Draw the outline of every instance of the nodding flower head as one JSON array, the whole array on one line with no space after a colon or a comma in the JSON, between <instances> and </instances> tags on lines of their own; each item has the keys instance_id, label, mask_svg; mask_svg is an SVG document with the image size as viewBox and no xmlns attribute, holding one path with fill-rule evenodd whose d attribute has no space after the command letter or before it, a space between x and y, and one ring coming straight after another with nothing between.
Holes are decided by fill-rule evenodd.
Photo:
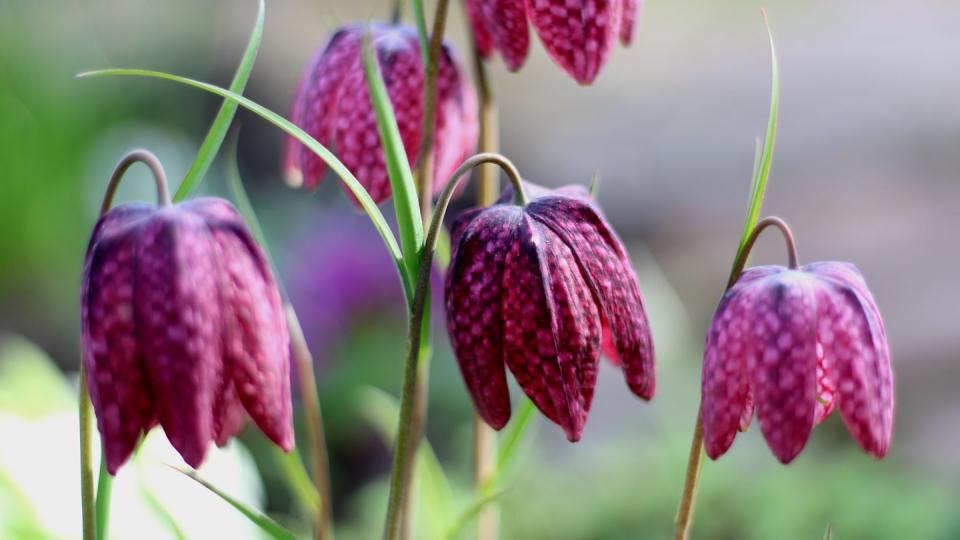
<instances>
[{"instance_id":1,"label":"nodding flower head","mask_svg":"<svg viewBox=\"0 0 960 540\"><path fill-rule=\"evenodd\" d=\"M495 49L501 54L508 69L515 72L524 64L529 51L528 17L550 55L578 84L591 84L608 58L617 38L626 46L632 41L640 0L466 0L466 8L479 54L487 59Z\"/></svg>"},{"instance_id":2,"label":"nodding flower head","mask_svg":"<svg viewBox=\"0 0 960 540\"><path fill-rule=\"evenodd\" d=\"M324 145L330 148L378 203L387 199L391 192L375 115L365 80L362 47L364 34L369 30L372 46L378 58L384 82L395 113L400 135L409 161L413 166L421 145L425 71L415 30L401 26L379 24L347 26L337 31L309 64L301 80L292 105L291 120ZM438 63L435 135L433 149L433 188L436 193L455 168L474 151L478 132L476 96L451 46L444 42ZM284 166L287 181L294 186L317 187L325 172L325 162L292 137L287 142Z\"/></svg>"},{"instance_id":3,"label":"nodding flower head","mask_svg":"<svg viewBox=\"0 0 960 540\"><path fill-rule=\"evenodd\" d=\"M468 389L482 418L497 430L507 423L511 414L504 364L510 368L520 386L545 416L562 427L571 441L579 440L591 406L601 350L622 366L629 387L637 395L649 401L655 389L653 344L641 294L624 246L582 188L570 187L552 190L525 184L530 201L525 207L510 203L511 192L492 207L470 210L457 217L452 230L454 252L445 287L446 317L452 345Z\"/></svg>"},{"instance_id":4,"label":"nodding flower head","mask_svg":"<svg viewBox=\"0 0 960 540\"><path fill-rule=\"evenodd\" d=\"M82 285L82 338L84 367L109 472L113 474L128 459L141 436L159 422L173 446L190 466L199 467L212 440L222 447L244 425L248 417L278 446L289 451L294 445L289 372L289 338L280 296L268 263L232 204L220 198L201 198L174 205L123 204L104 214L96 225L87 252Z\"/></svg>"},{"instance_id":5,"label":"nodding flower head","mask_svg":"<svg viewBox=\"0 0 960 540\"><path fill-rule=\"evenodd\" d=\"M777 459L789 464L803 449L815 425L824 421L837 406L848 429L864 451L880 459L887 453L891 438L894 406L893 381L888 343L881 315L861 273L852 264L840 262L818 262L799 267L763 266L746 269L721 299L707 336L702 381L702 414L706 453L714 460L728 451L738 431L746 430L756 409L763 435Z\"/></svg>"}]
</instances>

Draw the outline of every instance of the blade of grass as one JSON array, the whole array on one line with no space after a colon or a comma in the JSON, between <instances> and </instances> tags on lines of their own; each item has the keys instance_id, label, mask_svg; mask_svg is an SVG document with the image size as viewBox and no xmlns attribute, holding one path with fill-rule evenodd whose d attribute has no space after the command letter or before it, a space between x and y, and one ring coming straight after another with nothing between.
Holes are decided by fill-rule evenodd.
<instances>
[{"instance_id":1,"label":"blade of grass","mask_svg":"<svg viewBox=\"0 0 960 540\"><path fill-rule=\"evenodd\" d=\"M96 494L96 534L97 540L105 540L108 536L109 517L112 489L112 483L113 477L110 476L106 468L106 461L102 455Z\"/></svg>"},{"instance_id":2,"label":"blade of grass","mask_svg":"<svg viewBox=\"0 0 960 540\"><path fill-rule=\"evenodd\" d=\"M501 482L505 473L515 459L522 442L529 435L536 408L530 399L524 398L513 420L500 438L500 446L497 457L497 465L496 470L482 490L487 493Z\"/></svg>"},{"instance_id":3,"label":"blade of grass","mask_svg":"<svg viewBox=\"0 0 960 540\"><path fill-rule=\"evenodd\" d=\"M194 472L173 467L171 467L193 480L235 508L248 519L271 537L277 540L295 540L295 536L288 530L268 516L257 510L250 507L227 494L194 473Z\"/></svg>"},{"instance_id":4,"label":"blade of grass","mask_svg":"<svg viewBox=\"0 0 960 540\"><path fill-rule=\"evenodd\" d=\"M508 491L502 490L481 496L475 500L468 506L461 513L449 528L444 536L445 540L455 540L463 529L474 519L475 519L486 506L496 501Z\"/></svg>"},{"instance_id":5,"label":"blade of grass","mask_svg":"<svg viewBox=\"0 0 960 540\"><path fill-rule=\"evenodd\" d=\"M393 202L397 221L403 257L411 280L408 285L412 290L419 266L420 254L424 239L422 221L417 193L407 155L400 135L392 105L381 73L379 63L371 45L371 36L369 30L364 37L363 50L364 67L368 90L376 115L378 129L391 186Z\"/></svg>"},{"instance_id":6,"label":"blade of grass","mask_svg":"<svg viewBox=\"0 0 960 540\"><path fill-rule=\"evenodd\" d=\"M175 193L174 202L182 200L190 196L197 188L209 170L225 138L238 106L236 102L225 99L222 104L202 143L194 160L184 179ZM263 0L259 0L257 17L246 48L232 80L229 90L237 94L242 95L250 76L261 42L264 22L265 8Z\"/></svg>"},{"instance_id":7,"label":"blade of grass","mask_svg":"<svg viewBox=\"0 0 960 540\"><path fill-rule=\"evenodd\" d=\"M406 291L407 283L411 281L407 276L407 271L400 248L388 224L376 204L356 178L336 156L303 130L276 113L249 99L218 86L188 78L162 72L136 69L106 69L79 73L76 78L112 76L133 76L163 79L200 89L234 101L294 137L317 155L335 172L356 197L382 238L400 273ZM410 290L407 296L413 296Z\"/></svg>"},{"instance_id":8,"label":"blade of grass","mask_svg":"<svg viewBox=\"0 0 960 540\"><path fill-rule=\"evenodd\" d=\"M762 11L769 42L771 57L771 93L769 115L766 133L759 159L756 163L754 176L751 183L751 196L740 242L737 252L737 260L741 256L747 240L758 220L765 195L768 179L770 174L775 143L780 97L779 74L779 68L775 45L766 12Z\"/></svg>"},{"instance_id":9,"label":"blade of grass","mask_svg":"<svg viewBox=\"0 0 960 540\"><path fill-rule=\"evenodd\" d=\"M166 509L163 505L149 489L145 483L140 483L140 494L154 515L160 520L172 537L178 540L187 540L187 536L170 513Z\"/></svg>"},{"instance_id":10,"label":"blade of grass","mask_svg":"<svg viewBox=\"0 0 960 540\"><path fill-rule=\"evenodd\" d=\"M294 448L291 452L287 453L277 450L273 451L288 484L304 508L312 514L320 508L321 498L314 486L305 468L298 450Z\"/></svg>"}]
</instances>

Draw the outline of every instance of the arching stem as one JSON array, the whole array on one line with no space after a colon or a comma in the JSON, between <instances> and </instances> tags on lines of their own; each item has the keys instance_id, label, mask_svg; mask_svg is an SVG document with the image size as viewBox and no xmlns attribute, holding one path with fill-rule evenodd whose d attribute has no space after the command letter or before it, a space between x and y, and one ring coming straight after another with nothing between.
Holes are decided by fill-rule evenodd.
<instances>
[{"instance_id":1,"label":"arching stem","mask_svg":"<svg viewBox=\"0 0 960 540\"><path fill-rule=\"evenodd\" d=\"M398 540L402 536L405 503L409 496L413 465L413 456L422 433L414 425L417 379L421 348L421 340L433 258L443 219L456 188L464 180L466 172L483 163L495 163L503 169L512 183L517 204L525 205L527 201L519 173L508 159L498 154L486 153L476 155L468 159L456 170L440 195L432 216L425 242L410 313L399 416L391 478L384 538L388 540Z\"/></svg>"},{"instance_id":2,"label":"arching stem","mask_svg":"<svg viewBox=\"0 0 960 540\"><path fill-rule=\"evenodd\" d=\"M104 536L106 529L106 523L97 524L97 515L106 516L109 509L109 489L106 483L112 480L105 475L100 474L102 497L98 497L94 484L93 447L93 415L83 358L81 358L79 373L79 428L82 526L83 540L95 540ZM117 189L122 178L131 165L138 162L144 163L151 169L156 185L159 206L168 206L172 204L165 173L159 159L152 153L143 149L136 149L124 155L116 165L107 186L100 210L100 218L110 210ZM98 537L98 527L101 531Z\"/></svg>"},{"instance_id":3,"label":"arching stem","mask_svg":"<svg viewBox=\"0 0 960 540\"><path fill-rule=\"evenodd\" d=\"M675 540L687 540L692 525L695 501L703 460L703 436L702 413L698 408L698 412L692 440L681 501L676 519ZM779 218L770 216L758 221L749 235L733 265L727 285L727 290L734 285L742 272L753 248L761 233L768 227L773 226L779 229L783 235L786 244L788 256L788 267L793 270L798 269L798 259L796 245L792 232L786 222Z\"/></svg>"}]
</instances>

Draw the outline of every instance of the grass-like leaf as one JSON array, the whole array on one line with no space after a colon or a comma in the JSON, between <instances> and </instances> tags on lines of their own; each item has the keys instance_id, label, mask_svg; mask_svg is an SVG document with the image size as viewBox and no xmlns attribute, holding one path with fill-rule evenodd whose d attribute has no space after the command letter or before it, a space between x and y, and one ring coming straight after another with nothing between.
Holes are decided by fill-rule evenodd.
<instances>
[{"instance_id":1,"label":"grass-like leaf","mask_svg":"<svg viewBox=\"0 0 960 540\"><path fill-rule=\"evenodd\" d=\"M225 99L220 108L204 139L192 164L174 196L174 201L180 201L193 194L209 170L223 142L238 107L236 102ZM257 17L246 48L229 87L230 91L242 95L248 80L261 43L263 30L265 9L263 0L259 0Z\"/></svg>"},{"instance_id":2,"label":"grass-like leaf","mask_svg":"<svg viewBox=\"0 0 960 540\"><path fill-rule=\"evenodd\" d=\"M487 505L495 502L505 494L507 490L502 490L484 495L474 500L471 504L466 507L447 530L444 538L448 540L456 540L459 536L461 532L472 520L476 518Z\"/></svg>"},{"instance_id":3,"label":"grass-like leaf","mask_svg":"<svg viewBox=\"0 0 960 540\"><path fill-rule=\"evenodd\" d=\"M112 492L112 487L113 477L107 472L105 457L101 454L101 461L96 493L95 509L96 515L96 536L97 540L106 540L109 526L109 516Z\"/></svg>"},{"instance_id":4,"label":"grass-like leaf","mask_svg":"<svg viewBox=\"0 0 960 540\"><path fill-rule=\"evenodd\" d=\"M299 500L301 504L308 512L315 513L320 507L321 499L306 470L298 450L294 448L291 452L284 452L278 449L273 452L280 466L287 483Z\"/></svg>"},{"instance_id":5,"label":"grass-like leaf","mask_svg":"<svg viewBox=\"0 0 960 540\"><path fill-rule=\"evenodd\" d=\"M402 253L411 281L405 285L409 291L413 291L418 270L424 238L421 214L414 179L397 124L391 101L381 74L379 63L373 50L371 42L371 36L368 31L364 37L363 54L365 74L369 93L376 116L377 124L392 192L393 204L395 209Z\"/></svg>"},{"instance_id":6,"label":"grass-like leaf","mask_svg":"<svg viewBox=\"0 0 960 540\"><path fill-rule=\"evenodd\" d=\"M104 69L77 74L78 78L106 76L133 76L163 79L198 88L233 101L261 117L295 138L320 157L354 194L382 238L402 277L405 284L410 281L400 248L390 228L376 204L356 178L335 155L299 127L276 113L245 97L215 85L163 72L135 69Z\"/></svg>"},{"instance_id":7,"label":"grass-like leaf","mask_svg":"<svg viewBox=\"0 0 960 540\"><path fill-rule=\"evenodd\" d=\"M751 184L751 194L742 234L737 254L738 261L749 236L758 221L765 194L772 163L776 134L780 96L779 75L779 69L774 40L765 11L763 11L764 20L768 35L771 55L771 92L769 116L766 133L759 157L755 162L754 173Z\"/></svg>"},{"instance_id":8,"label":"grass-like leaf","mask_svg":"<svg viewBox=\"0 0 960 540\"><path fill-rule=\"evenodd\" d=\"M235 508L248 519L271 537L277 540L295 540L296 537L288 530L268 516L257 510L250 507L227 494L205 480L201 478L192 471L185 470L173 467L175 469L210 491Z\"/></svg>"},{"instance_id":9,"label":"grass-like leaf","mask_svg":"<svg viewBox=\"0 0 960 540\"><path fill-rule=\"evenodd\" d=\"M495 487L515 458L521 443L529 432L536 409L532 401L528 398L524 398L512 422L507 428L501 438L501 444L497 458L497 469L492 478L491 485Z\"/></svg>"}]
</instances>

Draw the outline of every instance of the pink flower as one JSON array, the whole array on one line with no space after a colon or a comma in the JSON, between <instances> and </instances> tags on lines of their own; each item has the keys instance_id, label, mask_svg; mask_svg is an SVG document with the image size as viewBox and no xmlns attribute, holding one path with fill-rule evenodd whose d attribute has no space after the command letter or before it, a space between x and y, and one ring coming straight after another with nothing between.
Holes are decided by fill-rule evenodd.
<instances>
[{"instance_id":1,"label":"pink flower","mask_svg":"<svg viewBox=\"0 0 960 540\"><path fill-rule=\"evenodd\" d=\"M193 467L201 465L211 440L222 446L239 431L249 416L276 445L289 451L294 445L289 372L289 338L281 301L270 267L236 210L224 199L202 198L171 206L153 207L142 204L123 204L106 213L95 226L87 253L82 284L82 339L84 367L109 472L113 475L129 457L141 436L159 422L176 451Z\"/></svg>"},{"instance_id":2,"label":"pink flower","mask_svg":"<svg viewBox=\"0 0 960 540\"><path fill-rule=\"evenodd\" d=\"M620 362L631 390L646 401L653 397L655 384L653 344L639 287L623 245L582 188L569 187L551 191L527 184L528 206L520 207L504 200L489 208L469 210L458 217L453 226L454 251L445 286L448 331L461 371L479 413L489 425L498 430L508 422L511 412L504 364L510 368L520 386L545 416L562 427L571 441L579 440L592 402L602 342L611 344L607 351Z\"/></svg>"},{"instance_id":3,"label":"pink flower","mask_svg":"<svg viewBox=\"0 0 960 540\"><path fill-rule=\"evenodd\" d=\"M364 74L361 43L367 26L355 25L339 29L308 66L293 101L291 120L320 142L331 149L378 203L387 199L391 192L376 121ZM421 145L424 69L416 32L408 27L380 24L370 27L372 42L394 111L408 160L413 166ZM438 191L460 163L472 154L477 141L478 127L476 95L450 45L444 43L438 68L436 124L433 150L434 167L433 188ZM314 188L324 179L325 163L291 136L287 143L284 168L289 183Z\"/></svg>"},{"instance_id":4,"label":"pink flower","mask_svg":"<svg viewBox=\"0 0 960 540\"><path fill-rule=\"evenodd\" d=\"M608 58L614 44L618 37L623 45L630 45L641 0L466 0L466 6L478 52L485 58L489 58L494 50L498 50L509 70L516 71L524 64L529 51L528 18L533 25L550 56L579 83L585 85L592 83Z\"/></svg>"},{"instance_id":5,"label":"pink flower","mask_svg":"<svg viewBox=\"0 0 960 540\"><path fill-rule=\"evenodd\" d=\"M792 270L778 266L764 266L747 269L722 298L707 336L702 387L702 413L706 452L713 460L726 453L738 432L746 429L756 409L762 431L772 451L782 463L789 463L802 451L814 426L824 421L837 405L848 430L866 452L880 459L887 453L891 437L894 405L893 382L888 343L881 315L861 274L853 264L837 262L817 262Z\"/></svg>"}]
</instances>

